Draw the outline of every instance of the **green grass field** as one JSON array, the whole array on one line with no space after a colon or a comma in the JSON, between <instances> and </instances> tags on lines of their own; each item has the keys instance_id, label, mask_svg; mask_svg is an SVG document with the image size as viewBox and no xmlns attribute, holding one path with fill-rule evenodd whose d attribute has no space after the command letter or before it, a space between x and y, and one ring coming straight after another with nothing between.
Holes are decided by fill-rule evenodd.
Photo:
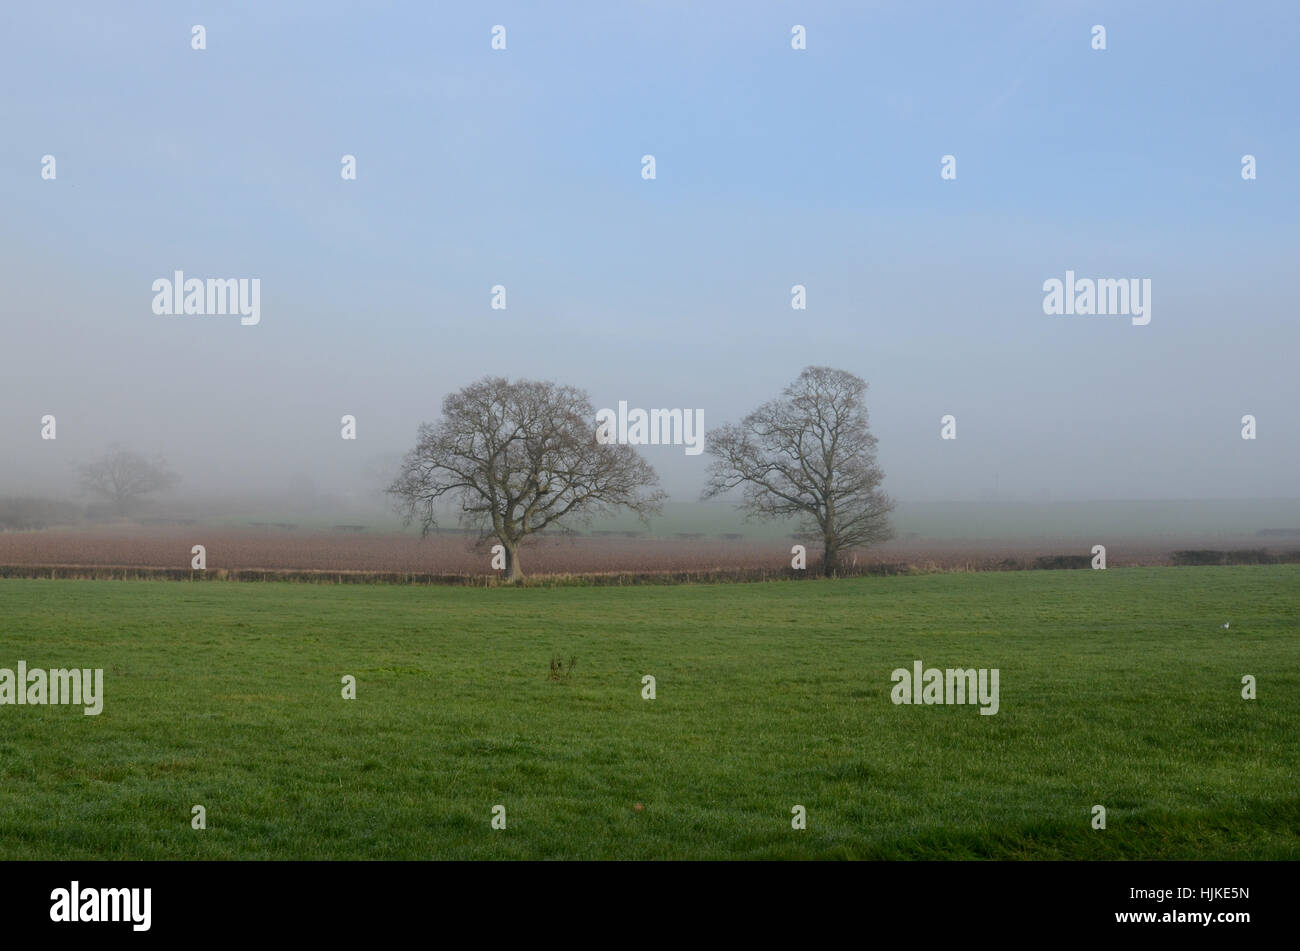
<instances>
[{"instance_id":1,"label":"green grass field","mask_svg":"<svg viewBox=\"0 0 1300 951\"><path fill-rule=\"evenodd\" d=\"M932 575L738 585L511 589L164 582L0 581L0 667L104 667L105 711L95 718L73 707L0 706L0 859L970 858L1297 859L1300 846L1300 565ZM926 666L1000 669L1000 713L982 717L975 706L893 706L889 673L920 658ZM548 681L548 660L555 654L578 662L569 682ZM1258 700L1241 699L1243 674L1258 678ZM807 831L791 829L792 805L807 807ZM341 699L342 675L358 678L357 700ZM1092 805L1107 806L1107 829L1090 828ZM641 699L642 675L657 677L657 700ZM192 805L206 806L208 829L191 829ZM490 828L493 805L506 806L507 829Z\"/></svg>"}]
</instances>

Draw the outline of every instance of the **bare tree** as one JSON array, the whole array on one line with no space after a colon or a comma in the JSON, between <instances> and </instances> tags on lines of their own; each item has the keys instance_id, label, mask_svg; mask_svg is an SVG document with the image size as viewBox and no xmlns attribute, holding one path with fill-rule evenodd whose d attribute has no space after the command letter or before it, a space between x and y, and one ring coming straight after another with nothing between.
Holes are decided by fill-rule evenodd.
<instances>
[{"instance_id":1,"label":"bare tree","mask_svg":"<svg viewBox=\"0 0 1300 951\"><path fill-rule=\"evenodd\" d=\"M577 388L546 382L487 377L443 399L443 417L437 424L421 424L417 446L404 457L399 474L388 490L398 501L408 524L418 518L425 534L436 527L437 507L444 500L459 504L461 523L480 530L483 541L495 537L505 549L507 576L514 581L522 577L518 549L524 540L563 519L579 520L625 507L643 518L660 510L663 492L649 490L658 483L655 471L628 445L597 444L594 408L586 394Z\"/></svg>"},{"instance_id":2,"label":"bare tree","mask_svg":"<svg viewBox=\"0 0 1300 951\"><path fill-rule=\"evenodd\" d=\"M106 501L116 514L125 515L134 510L147 494L168 490L179 482L179 476L170 471L164 459L156 457L152 460L134 451L113 443L99 459L77 466L83 488Z\"/></svg>"},{"instance_id":3,"label":"bare tree","mask_svg":"<svg viewBox=\"0 0 1300 951\"><path fill-rule=\"evenodd\" d=\"M712 457L704 498L711 498L743 485L744 491L742 506L749 516L768 519L798 517L804 534L821 541L823 549L822 571L827 577L836 573L842 552L892 538L887 516L895 503L878 489L884 476L875 461L876 438L870 433L863 398L868 384L858 376L828 367L807 367L779 399L766 402L737 425L729 424L709 433L707 449Z\"/></svg>"}]
</instances>

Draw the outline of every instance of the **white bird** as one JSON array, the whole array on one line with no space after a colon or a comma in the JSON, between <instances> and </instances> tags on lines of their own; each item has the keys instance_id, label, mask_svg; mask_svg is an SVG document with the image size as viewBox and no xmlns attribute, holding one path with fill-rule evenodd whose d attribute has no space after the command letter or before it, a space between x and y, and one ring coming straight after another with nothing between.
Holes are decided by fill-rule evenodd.
<instances>
[{"instance_id":1,"label":"white bird","mask_svg":"<svg viewBox=\"0 0 1300 951\"><path fill-rule=\"evenodd\" d=\"M1229 627L1229 622L1225 622L1221 627L1223 629L1228 629Z\"/></svg>"}]
</instances>

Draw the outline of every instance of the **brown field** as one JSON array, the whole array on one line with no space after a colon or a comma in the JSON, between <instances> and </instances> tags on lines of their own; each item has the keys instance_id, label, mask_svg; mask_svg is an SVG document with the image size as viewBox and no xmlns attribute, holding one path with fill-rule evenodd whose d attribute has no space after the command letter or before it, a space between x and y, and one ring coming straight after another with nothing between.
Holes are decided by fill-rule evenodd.
<instances>
[{"instance_id":1,"label":"brown field","mask_svg":"<svg viewBox=\"0 0 1300 951\"><path fill-rule=\"evenodd\" d=\"M417 534L289 531L285 530L121 527L0 533L0 566L106 566L189 570L192 545L206 546L208 570L289 570L335 572L396 572L435 575L491 575L489 548L464 535L443 534L421 539ZM522 566L528 574L564 574L744 571L783 571L789 567L791 541L707 537L670 539L578 536L556 536L535 538L521 553ZM1038 560L1062 556L1088 557L1091 542L1064 538L1021 542L911 539L890 543L846 559L851 570L984 570L1055 567ZM1172 551L1185 548L1260 549L1259 538L1217 538L1108 539L1107 566L1170 564ZM810 564L818 553L809 545Z\"/></svg>"}]
</instances>

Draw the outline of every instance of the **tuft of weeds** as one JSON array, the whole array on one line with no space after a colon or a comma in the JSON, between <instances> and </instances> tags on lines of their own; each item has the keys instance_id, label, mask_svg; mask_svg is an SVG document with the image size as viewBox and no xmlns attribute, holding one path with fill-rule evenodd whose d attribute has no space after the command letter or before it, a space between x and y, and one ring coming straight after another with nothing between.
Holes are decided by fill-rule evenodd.
<instances>
[{"instance_id":1,"label":"tuft of weeds","mask_svg":"<svg viewBox=\"0 0 1300 951\"><path fill-rule=\"evenodd\" d=\"M564 682L568 681L576 664L576 657L571 656L566 667L561 656L556 655L551 659L548 679L553 681Z\"/></svg>"}]
</instances>

